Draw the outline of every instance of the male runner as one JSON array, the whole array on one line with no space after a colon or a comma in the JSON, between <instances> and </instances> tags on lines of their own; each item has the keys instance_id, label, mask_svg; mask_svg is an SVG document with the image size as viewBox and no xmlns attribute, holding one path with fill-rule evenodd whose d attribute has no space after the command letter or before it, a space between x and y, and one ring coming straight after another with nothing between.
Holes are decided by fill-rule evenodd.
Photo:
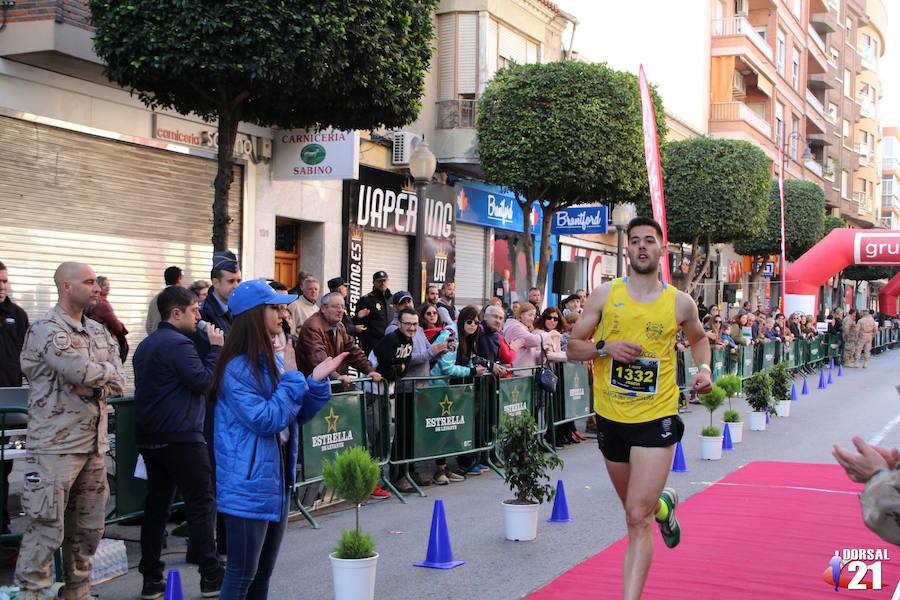
<instances>
[{"instance_id":1,"label":"male runner","mask_svg":"<svg viewBox=\"0 0 900 600\"><path fill-rule=\"evenodd\" d=\"M655 517L665 542L670 549L678 544L681 532L674 511L678 498L674 488L664 487L673 459L675 444L682 438L683 424L678 416L675 339L679 326L683 329L699 371L689 385L700 394L710 391L710 348L699 319L696 305L690 296L659 280L662 232L659 224L651 219L637 216L627 227L628 251L632 275L602 285L591 293L569 341L569 360L593 360L595 410L599 445L604 457L608 473L625 509L629 543L624 560L623 587L625 600L640 598L652 559L653 549L651 524Z\"/></svg>"}]
</instances>

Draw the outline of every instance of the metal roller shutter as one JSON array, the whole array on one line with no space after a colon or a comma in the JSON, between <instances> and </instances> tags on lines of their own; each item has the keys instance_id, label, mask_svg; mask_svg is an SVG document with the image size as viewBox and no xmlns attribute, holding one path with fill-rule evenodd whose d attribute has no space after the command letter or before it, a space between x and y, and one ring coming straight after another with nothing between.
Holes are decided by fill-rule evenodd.
<instances>
[{"instance_id":1,"label":"metal roller shutter","mask_svg":"<svg viewBox=\"0 0 900 600\"><path fill-rule=\"evenodd\" d=\"M164 286L163 271L168 265L182 266L186 285L197 279L208 280L212 261L211 212L216 161L134 145L0 116L0 260L8 266L13 298L34 319L45 313L57 300L52 277L57 264L70 259L85 262L111 280L110 302L129 331L128 341L132 351L145 336L144 326L149 299ZM240 253L243 179L241 167L236 167L229 208L233 221L229 228L229 246ZM126 372L132 376L129 356Z\"/></svg>"},{"instance_id":2,"label":"metal roller shutter","mask_svg":"<svg viewBox=\"0 0 900 600\"><path fill-rule=\"evenodd\" d=\"M460 307L470 304L480 305L484 303L486 283L485 270L485 261L487 229L477 226L456 222L456 304Z\"/></svg>"},{"instance_id":3,"label":"metal roller shutter","mask_svg":"<svg viewBox=\"0 0 900 600\"><path fill-rule=\"evenodd\" d=\"M368 293L371 289L372 275L375 271L382 270L386 271L390 278L389 289L393 292L404 290L409 291L408 269L409 265L409 241L407 236L365 231L363 241L363 292Z\"/></svg>"}]
</instances>

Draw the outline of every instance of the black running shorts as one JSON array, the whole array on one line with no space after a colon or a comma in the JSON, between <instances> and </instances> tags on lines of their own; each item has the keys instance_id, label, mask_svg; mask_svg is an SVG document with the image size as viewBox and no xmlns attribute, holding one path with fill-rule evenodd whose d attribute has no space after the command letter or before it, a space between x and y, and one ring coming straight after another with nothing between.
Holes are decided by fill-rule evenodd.
<instances>
[{"instance_id":1,"label":"black running shorts","mask_svg":"<svg viewBox=\"0 0 900 600\"><path fill-rule=\"evenodd\" d=\"M599 448L606 459L612 462L628 463L631 447L667 447L675 444L682 439L684 425L680 417L676 415L641 423L622 423L609 420L595 414L595 419L597 426L597 438Z\"/></svg>"}]
</instances>

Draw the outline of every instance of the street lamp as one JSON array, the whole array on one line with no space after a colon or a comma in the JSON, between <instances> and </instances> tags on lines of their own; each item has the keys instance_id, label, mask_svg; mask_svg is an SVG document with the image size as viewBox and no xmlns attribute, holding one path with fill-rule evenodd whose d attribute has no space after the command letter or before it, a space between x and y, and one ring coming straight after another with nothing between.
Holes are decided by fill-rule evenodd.
<instances>
[{"instance_id":1,"label":"street lamp","mask_svg":"<svg viewBox=\"0 0 900 600\"><path fill-rule=\"evenodd\" d=\"M612 220L617 232L617 277L622 277L624 273L624 237L625 231L629 223L636 215L636 208L634 204L629 202L616 204L612 211Z\"/></svg>"},{"instance_id":2,"label":"street lamp","mask_svg":"<svg viewBox=\"0 0 900 600\"><path fill-rule=\"evenodd\" d=\"M416 220L415 259L420 266L417 272L412 273L413 297L419 299L419 304L424 303L426 289L426 269L427 263L424 259L425 235L425 220L426 188L431 181L436 168L436 158L423 139L410 156L409 168L414 180L417 199Z\"/></svg>"}]
</instances>

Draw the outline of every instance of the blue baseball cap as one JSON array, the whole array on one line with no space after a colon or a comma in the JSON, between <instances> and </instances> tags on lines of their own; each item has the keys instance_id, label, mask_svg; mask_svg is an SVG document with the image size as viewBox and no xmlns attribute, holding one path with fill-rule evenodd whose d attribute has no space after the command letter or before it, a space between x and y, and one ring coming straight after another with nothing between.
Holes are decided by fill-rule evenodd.
<instances>
[{"instance_id":1,"label":"blue baseball cap","mask_svg":"<svg viewBox=\"0 0 900 600\"><path fill-rule=\"evenodd\" d=\"M257 280L244 281L236 287L229 297L228 302L228 307L234 316L238 315L261 305L272 305L289 304L299 297L295 294L277 294L265 281Z\"/></svg>"}]
</instances>

